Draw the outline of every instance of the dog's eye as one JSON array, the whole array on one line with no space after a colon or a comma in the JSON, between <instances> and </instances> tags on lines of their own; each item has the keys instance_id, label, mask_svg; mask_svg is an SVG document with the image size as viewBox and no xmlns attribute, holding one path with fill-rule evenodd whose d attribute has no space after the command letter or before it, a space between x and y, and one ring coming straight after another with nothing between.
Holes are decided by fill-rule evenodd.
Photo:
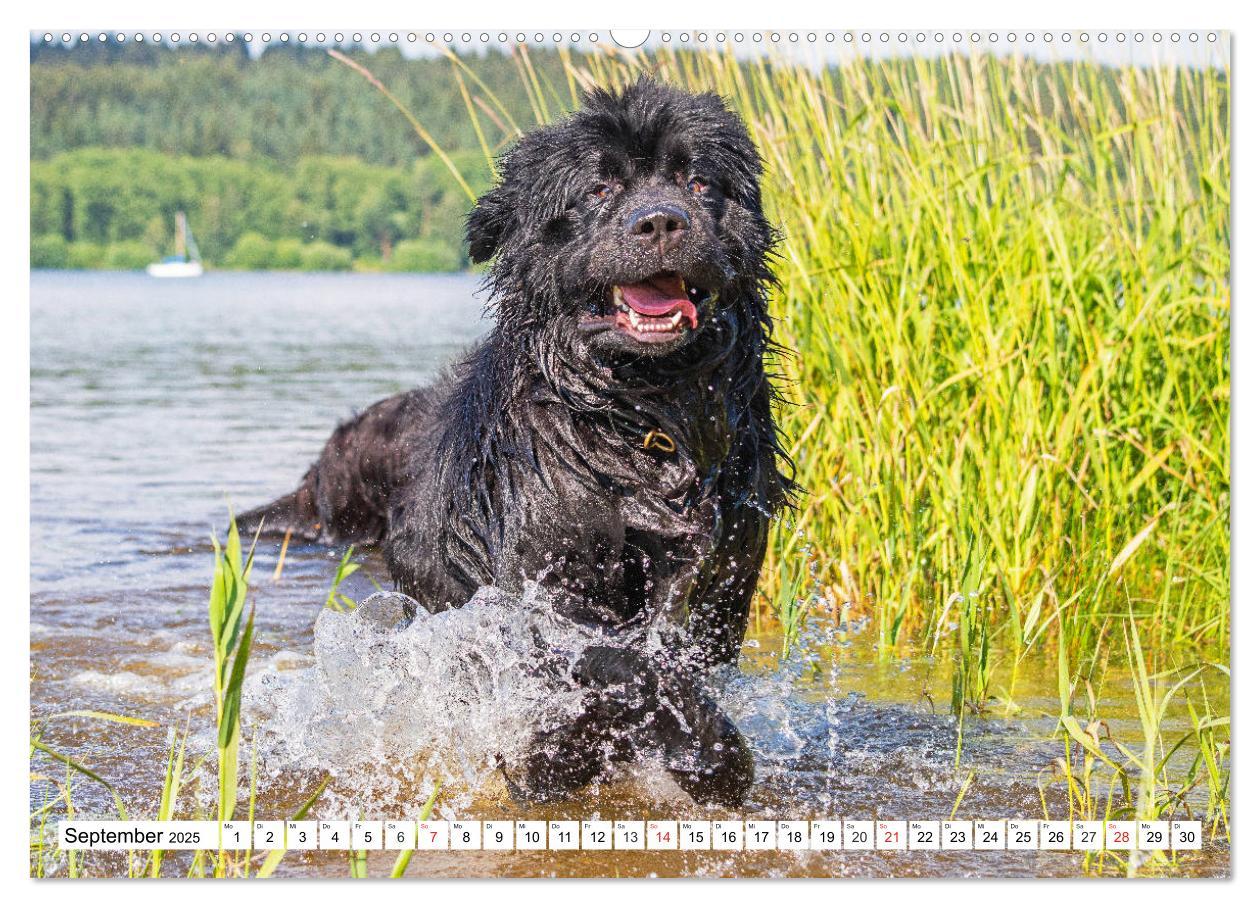
<instances>
[{"instance_id":1,"label":"dog's eye","mask_svg":"<svg viewBox=\"0 0 1260 908\"><path fill-rule=\"evenodd\" d=\"M610 198L615 194L615 189L612 185L604 183L598 183L592 187L590 193L592 197L601 200L605 200Z\"/></svg>"},{"instance_id":2,"label":"dog's eye","mask_svg":"<svg viewBox=\"0 0 1260 908\"><path fill-rule=\"evenodd\" d=\"M699 178L692 178L687 184L688 191L696 195L700 195L706 192L708 188L708 183Z\"/></svg>"}]
</instances>

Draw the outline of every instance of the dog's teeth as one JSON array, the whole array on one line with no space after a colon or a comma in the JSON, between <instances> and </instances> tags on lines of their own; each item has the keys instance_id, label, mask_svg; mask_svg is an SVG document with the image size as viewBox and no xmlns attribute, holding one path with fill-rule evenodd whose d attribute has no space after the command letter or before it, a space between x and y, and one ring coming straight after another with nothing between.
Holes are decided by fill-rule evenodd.
<instances>
[{"instance_id":1,"label":"dog's teeth","mask_svg":"<svg viewBox=\"0 0 1260 908\"><path fill-rule=\"evenodd\" d=\"M671 329L676 328L679 324L681 320L682 316L681 311L676 311L670 320L669 325Z\"/></svg>"}]
</instances>

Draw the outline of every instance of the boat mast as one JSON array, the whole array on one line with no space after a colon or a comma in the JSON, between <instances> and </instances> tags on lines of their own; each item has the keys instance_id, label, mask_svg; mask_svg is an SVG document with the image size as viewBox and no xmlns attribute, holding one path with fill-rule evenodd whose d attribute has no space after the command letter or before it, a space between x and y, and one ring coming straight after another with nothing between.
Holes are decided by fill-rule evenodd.
<instances>
[{"instance_id":1,"label":"boat mast","mask_svg":"<svg viewBox=\"0 0 1260 908\"><path fill-rule=\"evenodd\" d=\"M200 256L198 247L193 233L186 217L184 215L183 220L185 239L185 245L187 250L188 260L194 262L200 262Z\"/></svg>"}]
</instances>

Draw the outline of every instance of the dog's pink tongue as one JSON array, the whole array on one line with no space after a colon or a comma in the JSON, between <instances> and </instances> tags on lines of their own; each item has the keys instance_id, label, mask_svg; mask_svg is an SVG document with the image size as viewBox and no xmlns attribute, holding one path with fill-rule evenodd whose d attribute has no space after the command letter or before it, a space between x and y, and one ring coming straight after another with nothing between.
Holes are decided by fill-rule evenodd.
<instances>
[{"instance_id":1,"label":"dog's pink tongue","mask_svg":"<svg viewBox=\"0 0 1260 908\"><path fill-rule=\"evenodd\" d=\"M658 317L672 314L676 311L681 311L694 329L697 325L697 313L694 305L688 297L681 278L675 275L652 278L646 281L621 286L622 297L628 306L643 315Z\"/></svg>"}]
</instances>

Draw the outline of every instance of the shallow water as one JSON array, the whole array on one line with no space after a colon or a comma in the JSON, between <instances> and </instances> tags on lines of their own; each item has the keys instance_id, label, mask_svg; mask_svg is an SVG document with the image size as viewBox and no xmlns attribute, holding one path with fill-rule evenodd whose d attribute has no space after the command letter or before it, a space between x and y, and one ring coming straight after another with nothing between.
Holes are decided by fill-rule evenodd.
<instances>
[{"instance_id":1,"label":"shallow water","mask_svg":"<svg viewBox=\"0 0 1260 908\"><path fill-rule=\"evenodd\" d=\"M46 722L42 737L116 784L135 818L155 812L171 729L189 726L195 754L212 751L206 595L211 561L209 532L224 527L227 501L244 508L292 487L337 420L383 396L425 381L488 328L471 276L213 274L196 281L154 281L142 275L34 273L31 311L31 718L77 709L105 710L158 721L152 730L71 718ZM247 741L258 741L258 817L284 818L329 774L334 778L311 817L413 817L440 779L439 816L480 818L721 818L726 812L697 808L657 766L622 767L565 803L526 809L513 806L494 767L494 754L515 745L542 713L555 719L574 703L565 691L541 689L511 665L521 656L511 610L495 605L438 616L393 642L392 671L365 674L338 615L319 616L341 553L314 546L291 546L280 579L272 579L278 547L266 545L255 568L256 648L246 700ZM1054 819L1063 795L1046 770L1063 749L1053 738L1054 688L1045 666L1023 666L1013 692L1020 714L970 720L960 769L954 765L955 728L947 713L949 670L928 659L880 660L867 636L825 623L809 629L801 658L778 664L775 638L749 640L740 670L718 679L719 697L758 753L758 777L744 817L944 819L970 771L976 772L959 817L1041 816L1040 778ZM816 875L837 876L1070 875L1079 872L1080 856L1042 852L880 853L416 853L408 875ZM344 855L290 852L277 874L345 876ZM342 590L357 600L389 582L380 560L370 553ZM1214 847L1167 873L1217 875L1228 872L1228 848ZM102 787L83 782L74 791L78 815L110 816L112 804ZM1117 718L1130 713L1122 677L1098 693ZM185 811L209 802L215 784L209 774L189 791ZM116 856L89 855L88 873L119 872ZM369 859L373 874L386 872L394 855L380 852ZM50 797L49 783L35 781L32 810ZM1111 733L1134 735L1133 723L1116 718ZM56 765L37 757L34 768L60 778Z\"/></svg>"}]
</instances>

